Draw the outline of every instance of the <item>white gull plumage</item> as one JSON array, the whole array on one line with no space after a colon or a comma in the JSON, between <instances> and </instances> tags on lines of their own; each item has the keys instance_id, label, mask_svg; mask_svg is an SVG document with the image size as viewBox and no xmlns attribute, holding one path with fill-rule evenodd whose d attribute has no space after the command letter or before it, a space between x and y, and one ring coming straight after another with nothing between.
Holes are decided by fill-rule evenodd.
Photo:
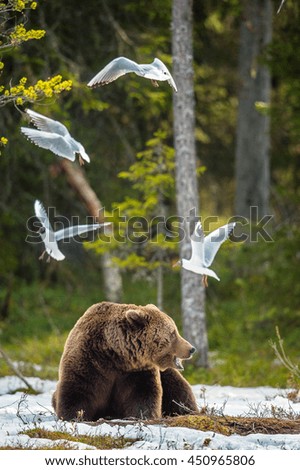
<instances>
[{"instance_id":1,"label":"white gull plumage","mask_svg":"<svg viewBox=\"0 0 300 470\"><path fill-rule=\"evenodd\" d=\"M192 254L190 259L183 259L178 263L185 269L198 274L202 274L202 282L206 288L208 284L207 280L207 276L210 276L220 281L220 280L216 273L211 269L209 269L222 243L228 239L236 224L235 222L224 225L205 236L203 230L201 222L199 220L196 224L194 231L191 237L191 242Z\"/></svg>"},{"instance_id":2,"label":"white gull plumage","mask_svg":"<svg viewBox=\"0 0 300 470\"><path fill-rule=\"evenodd\" d=\"M156 58L154 60L151 64L139 64L125 57L119 57L114 59L109 63L89 81L88 86L91 87L106 85L112 82L125 74L133 72L137 75L151 80L153 85L157 87L159 86L157 81L167 81L176 93L177 89L174 79L165 65L160 59Z\"/></svg>"},{"instance_id":3,"label":"white gull plumage","mask_svg":"<svg viewBox=\"0 0 300 470\"><path fill-rule=\"evenodd\" d=\"M42 226L39 230L39 233L45 246L45 249L39 258L39 259L43 259L46 252L49 255L47 261L49 262L51 257L58 261L65 259L65 257L58 247L58 243L57 242L63 239L76 236L87 232L95 230L99 228L108 225L112 225L108 223L85 225L80 225L72 226L56 231L54 231L50 223L47 213L42 204L39 200L36 200L34 204L35 214L39 220Z\"/></svg>"},{"instance_id":4,"label":"white gull plumage","mask_svg":"<svg viewBox=\"0 0 300 470\"><path fill-rule=\"evenodd\" d=\"M21 127L21 131L25 135L35 144L40 147L51 151L58 156L63 157L71 161L75 161L76 154L79 154L79 161L82 166L85 161L90 162L90 159L85 150L82 144L75 140L70 134L67 128L61 123L29 109L26 109L26 113L29 115L31 122L40 130L25 127Z\"/></svg>"}]
</instances>

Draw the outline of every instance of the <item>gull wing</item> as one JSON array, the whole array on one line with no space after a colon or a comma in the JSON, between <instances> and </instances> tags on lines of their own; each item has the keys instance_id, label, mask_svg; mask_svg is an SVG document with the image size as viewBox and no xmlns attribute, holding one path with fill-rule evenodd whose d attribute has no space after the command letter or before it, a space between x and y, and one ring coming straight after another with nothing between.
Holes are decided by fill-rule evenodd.
<instances>
[{"instance_id":1,"label":"gull wing","mask_svg":"<svg viewBox=\"0 0 300 470\"><path fill-rule=\"evenodd\" d=\"M190 263L197 265L203 265L204 259L203 260L204 252L204 235L202 225L200 221L199 220L196 224L193 234L191 236L192 255L190 259Z\"/></svg>"},{"instance_id":2,"label":"gull wing","mask_svg":"<svg viewBox=\"0 0 300 470\"><path fill-rule=\"evenodd\" d=\"M235 227L236 223L231 223L220 227L209 234L204 238L204 266L209 267L212 263L222 243L227 240L230 235Z\"/></svg>"},{"instance_id":3,"label":"gull wing","mask_svg":"<svg viewBox=\"0 0 300 470\"><path fill-rule=\"evenodd\" d=\"M40 130L44 131L58 134L64 136L69 134L69 132L66 127L61 123L58 121L49 118L43 115L29 109L26 109L26 113L30 116L31 122Z\"/></svg>"},{"instance_id":4,"label":"gull wing","mask_svg":"<svg viewBox=\"0 0 300 470\"><path fill-rule=\"evenodd\" d=\"M56 242L54 244L52 241L51 245L46 245L45 244L47 253L54 259L58 261L61 261L65 259L65 256L59 249Z\"/></svg>"},{"instance_id":5,"label":"gull wing","mask_svg":"<svg viewBox=\"0 0 300 470\"><path fill-rule=\"evenodd\" d=\"M95 230L99 228L107 225L111 225L111 223L104 223L102 224L80 225L68 227L63 229L61 229L55 232L55 237L56 241L58 241L67 238L73 238L74 236L82 234L91 231Z\"/></svg>"},{"instance_id":6,"label":"gull wing","mask_svg":"<svg viewBox=\"0 0 300 470\"><path fill-rule=\"evenodd\" d=\"M75 153L67 141L60 135L44 131L23 127L21 127L21 132L25 135L35 144L40 147L51 151L55 154L61 157L67 158L68 160L75 161Z\"/></svg>"},{"instance_id":7,"label":"gull wing","mask_svg":"<svg viewBox=\"0 0 300 470\"><path fill-rule=\"evenodd\" d=\"M145 73L142 67L135 62L131 60L124 57L120 57L113 60L108 64L96 75L92 78L88 84L89 87L93 87L99 85L104 85L108 84L122 76L133 71L139 75L144 76Z\"/></svg>"},{"instance_id":8,"label":"gull wing","mask_svg":"<svg viewBox=\"0 0 300 470\"><path fill-rule=\"evenodd\" d=\"M46 252L55 260L60 261L64 259L65 257L58 248L56 239L46 211L44 207L40 201L36 200L34 204L35 214L39 220L46 231L42 236L43 244L44 242Z\"/></svg>"},{"instance_id":9,"label":"gull wing","mask_svg":"<svg viewBox=\"0 0 300 470\"><path fill-rule=\"evenodd\" d=\"M34 208L36 217L37 217L43 226L44 227L50 232L53 232L52 226L51 225L46 211L44 207L40 201L38 200L36 200L34 204Z\"/></svg>"}]
</instances>

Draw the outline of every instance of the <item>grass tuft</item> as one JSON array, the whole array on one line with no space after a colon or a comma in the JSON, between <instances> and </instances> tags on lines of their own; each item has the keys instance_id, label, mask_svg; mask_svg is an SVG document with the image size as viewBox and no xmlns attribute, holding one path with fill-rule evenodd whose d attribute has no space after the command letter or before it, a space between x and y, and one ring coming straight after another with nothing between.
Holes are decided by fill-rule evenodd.
<instances>
[{"instance_id":1,"label":"grass tuft","mask_svg":"<svg viewBox=\"0 0 300 470\"><path fill-rule=\"evenodd\" d=\"M31 429L21 433L25 434L31 438L38 439L49 439L54 441L59 440L66 441L66 445L70 445L68 443L69 441L73 442L82 443L102 450L117 449L122 449L136 441L133 439L126 438L122 436L116 437L112 437L107 435L103 436L101 435L97 436L85 435L75 434L77 435L72 435L67 432L63 431L51 431L40 428L36 427L38 428ZM64 443L62 444L63 448L66 448Z\"/></svg>"},{"instance_id":2,"label":"grass tuft","mask_svg":"<svg viewBox=\"0 0 300 470\"><path fill-rule=\"evenodd\" d=\"M245 435L256 433L269 434L300 434L300 421L299 417L292 419L253 417L240 417L209 415L184 415L165 419L160 423L172 427L184 427L203 431L207 432L208 431L214 432L228 436L232 434Z\"/></svg>"}]
</instances>

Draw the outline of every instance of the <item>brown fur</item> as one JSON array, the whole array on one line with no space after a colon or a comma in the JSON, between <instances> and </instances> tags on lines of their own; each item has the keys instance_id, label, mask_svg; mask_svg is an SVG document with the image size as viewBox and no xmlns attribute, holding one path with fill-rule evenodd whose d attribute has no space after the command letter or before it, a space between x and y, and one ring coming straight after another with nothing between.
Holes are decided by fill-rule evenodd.
<instances>
[{"instance_id":1,"label":"brown fur","mask_svg":"<svg viewBox=\"0 0 300 470\"><path fill-rule=\"evenodd\" d=\"M176 369L178 362L174 358L187 359L193 354L194 347L180 336L173 320L153 305L141 306L101 302L90 307L77 322L67 338L59 369L59 379L52 403L58 417L68 420L79 418L87 420L96 420L101 417L127 417L158 418L164 415L185 414L189 411L197 411L197 405L190 386Z\"/></svg>"}]
</instances>

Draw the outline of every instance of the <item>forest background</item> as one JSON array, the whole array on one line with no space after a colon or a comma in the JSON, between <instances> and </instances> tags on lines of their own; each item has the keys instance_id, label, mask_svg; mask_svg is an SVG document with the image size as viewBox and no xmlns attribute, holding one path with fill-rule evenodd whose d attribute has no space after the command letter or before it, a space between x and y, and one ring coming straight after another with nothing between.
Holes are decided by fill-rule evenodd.
<instances>
[{"instance_id":1,"label":"forest background","mask_svg":"<svg viewBox=\"0 0 300 470\"><path fill-rule=\"evenodd\" d=\"M36 9L23 11L27 28L45 29L44 37L1 50L0 86L17 84L22 77L27 77L28 84L60 74L64 80L72 80L72 88L61 92L58 96L45 97L34 105L6 103L0 111L0 137L3 136L0 160L0 345L25 374L55 379L66 335L80 315L93 303L107 299L102 270L103 243L70 243L62 245L66 260L47 264L37 260L43 246L26 243L35 199L40 199L46 207L56 207L56 213L70 219L76 215L83 224L87 215L86 207L66 178L58 158L26 141L20 133L20 125L27 125L21 111L27 106L65 123L75 138L82 142L92 162L84 167L85 179L98 197L109 216L116 207L128 216L176 216L174 171L172 90L165 82L155 89L149 81L129 75L106 87L90 91L85 84L113 58L123 55L141 63L151 63L155 56L161 58L172 72L171 41L171 0L143 1L91 0L82 5L75 1L41 0ZM270 341L276 341L276 326L284 340L286 351L295 363L299 362L300 301L299 272L299 211L300 59L297 53L300 45L300 10L297 2L287 0L279 15L275 14L278 2L274 2L272 42L260 59L270 68L272 79L271 107L261 110L271 116L271 138L270 161L271 168L270 213L273 217L269 228L273 241L268 243L260 237L249 243L223 245L215 261L215 269L221 279L220 284L212 279L206 292L206 316L209 344L209 368L199 368L192 364L186 367L185 374L192 383L215 383L245 386L265 385L282 386L292 385L289 371L278 361ZM235 156L239 79L238 61L242 4L238 0L210 1L195 1L193 7L193 30L196 137L200 209L202 218L218 216L215 228L235 215ZM181 325L180 274L171 267L178 257L177 244L146 244L142 242L134 244L114 245L112 255L121 269L122 281L121 301L140 304L157 303ZM164 157L158 172L148 164L158 156ZM0 361L0 375L12 373L5 361ZM11 28L20 18L17 13L11 20Z\"/></svg>"}]
</instances>

